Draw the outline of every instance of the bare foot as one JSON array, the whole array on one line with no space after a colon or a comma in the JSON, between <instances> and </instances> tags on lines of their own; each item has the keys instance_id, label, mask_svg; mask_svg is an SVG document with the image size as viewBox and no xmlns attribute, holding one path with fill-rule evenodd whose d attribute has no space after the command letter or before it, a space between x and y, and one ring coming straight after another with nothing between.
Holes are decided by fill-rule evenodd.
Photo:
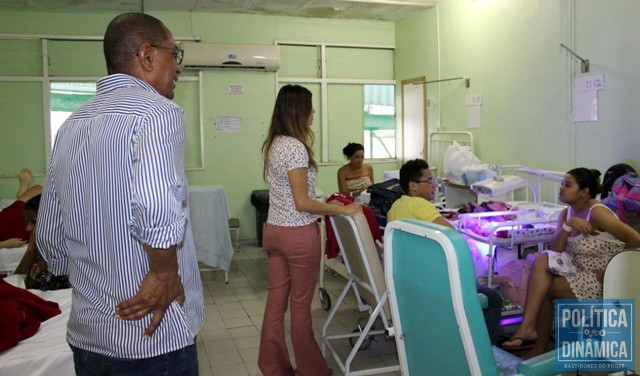
<instances>
[{"instance_id":1,"label":"bare foot","mask_svg":"<svg viewBox=\"0 0 640 376\"><path fill-rule=\"evenodd\" d=\"M32 173L29 169L23 168L18 175L19 183L19 188L16 197L18 198L24 194L30 186L32 178Z\"/></svg>"}]
</instances>

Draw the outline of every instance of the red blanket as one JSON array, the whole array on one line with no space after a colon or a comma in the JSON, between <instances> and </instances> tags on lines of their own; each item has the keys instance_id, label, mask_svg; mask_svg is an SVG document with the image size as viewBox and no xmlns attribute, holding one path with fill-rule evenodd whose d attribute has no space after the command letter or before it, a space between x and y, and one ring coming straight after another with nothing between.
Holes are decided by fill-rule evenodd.
<instances>
[{"instance_id":1,"label":"red blanket","mask_svg":"<svg viewBox=\"0 0 640 376\"><path fill-rule=\"evenodd\" d=\"M337 257L339 253L339 247L328 217L325 221L326 231L326 239L327 241L325 254L329 259ZM364 214L372 234L374 240L382 241L382 234L374 213L368 206L362 204L363 214ZM354 202L354 199L341 194L337 193L330 196L325 202L336 200L346 205Z\"/></svg>"},{"instance_id":2,"label":"red blanket","mask_svg":"<svg viewBox=\"0 0 640 376\"><path fill-rule=\"evenodd\" d=\"M33 336L38 330L42 322L61 313L57 303L45 300L24 289L13 286L0 279L0 325L0 352L4 351L16 345L22 340Z\"/></svg>"}]
</instances>

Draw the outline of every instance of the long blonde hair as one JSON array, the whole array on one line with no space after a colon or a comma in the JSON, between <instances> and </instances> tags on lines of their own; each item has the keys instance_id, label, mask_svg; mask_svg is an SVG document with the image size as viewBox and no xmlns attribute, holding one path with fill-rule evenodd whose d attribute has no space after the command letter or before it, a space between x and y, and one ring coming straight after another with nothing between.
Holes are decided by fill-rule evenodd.
<instances>
[{"instance_id":1,"label":"long blonde hair","mask_svg":"<svg viewBox=\"0 0 640 376\"><path fill-rule=\"evenodd\" d=\"M263 177L266 178L266 173L269 160L269 152L272 146L274 139L278 136L289 136L295 138L304 144L309 157L309 167L318 168L314 159L312 147L314 140L314 135L307 121L313 112L312 99L312 93L307 89L299 85L285 85L280 89L276 99L270 125L267 136L263 144L262 149L264 158L263 173Z\"/></svg>"}]
</instances>

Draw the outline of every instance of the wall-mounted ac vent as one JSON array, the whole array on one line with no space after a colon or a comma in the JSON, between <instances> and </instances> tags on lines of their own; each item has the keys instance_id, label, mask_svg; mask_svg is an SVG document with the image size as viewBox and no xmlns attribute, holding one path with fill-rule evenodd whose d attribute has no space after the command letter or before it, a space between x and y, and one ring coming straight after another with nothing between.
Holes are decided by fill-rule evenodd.
<instances>
[{"instance_id":1,"label":"wall-mounted ac vent","mask_svg":"<svg viewBox=\"0 0 640 376\"><path fill-rule=\"evenodd\" d=\"M211 44L185 41L181 43L181 47L184 51L183 65L185 69L239 69L265 71L273 72L277 71L280 65L279 45L245 45L223 44Z\"/></svg>"}]
</instances>

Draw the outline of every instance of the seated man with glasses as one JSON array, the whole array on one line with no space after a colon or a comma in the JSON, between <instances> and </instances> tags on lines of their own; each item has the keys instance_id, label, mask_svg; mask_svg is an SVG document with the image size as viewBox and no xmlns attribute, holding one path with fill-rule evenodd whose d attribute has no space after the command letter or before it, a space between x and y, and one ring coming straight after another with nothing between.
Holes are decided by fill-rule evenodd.
<instances>
[{"instance_id":1,"label":"seated man with glasses","mask_svg":"<svg viewBox=\"0 0 640 376\"><path fill-rule=\"evenodd\" d=\"M421 159L415 159L405 162L399 172L400 184L404 194L400 199L396 200L387 214L387 222L402 219L417 219L438 224L444 226L455 229L441 214L432 202L438 185L430 170L427 162ZM490 339L493 345L497 345L499 324L502 311L502 298L498 292L486 286L478 285L478 292L488 296L488 306L483 311Z\"/></svg>"},{"instance_id":2,"label":"seated man with glasses","mask_svg":"<svg viewBox=\"0 0 640 376\"><path fill-rule=\"evenodd\" d=\"M410 218L422 220L453 228L451 224L444 218L441 215L439 211L432 202L434 198L438 185L430 170L427 162L421 159L416 159L405 162L399 171L400 185L405 194L396 200L387 214L387 222L399 219Z\"/></svg>"}]
</instances>

